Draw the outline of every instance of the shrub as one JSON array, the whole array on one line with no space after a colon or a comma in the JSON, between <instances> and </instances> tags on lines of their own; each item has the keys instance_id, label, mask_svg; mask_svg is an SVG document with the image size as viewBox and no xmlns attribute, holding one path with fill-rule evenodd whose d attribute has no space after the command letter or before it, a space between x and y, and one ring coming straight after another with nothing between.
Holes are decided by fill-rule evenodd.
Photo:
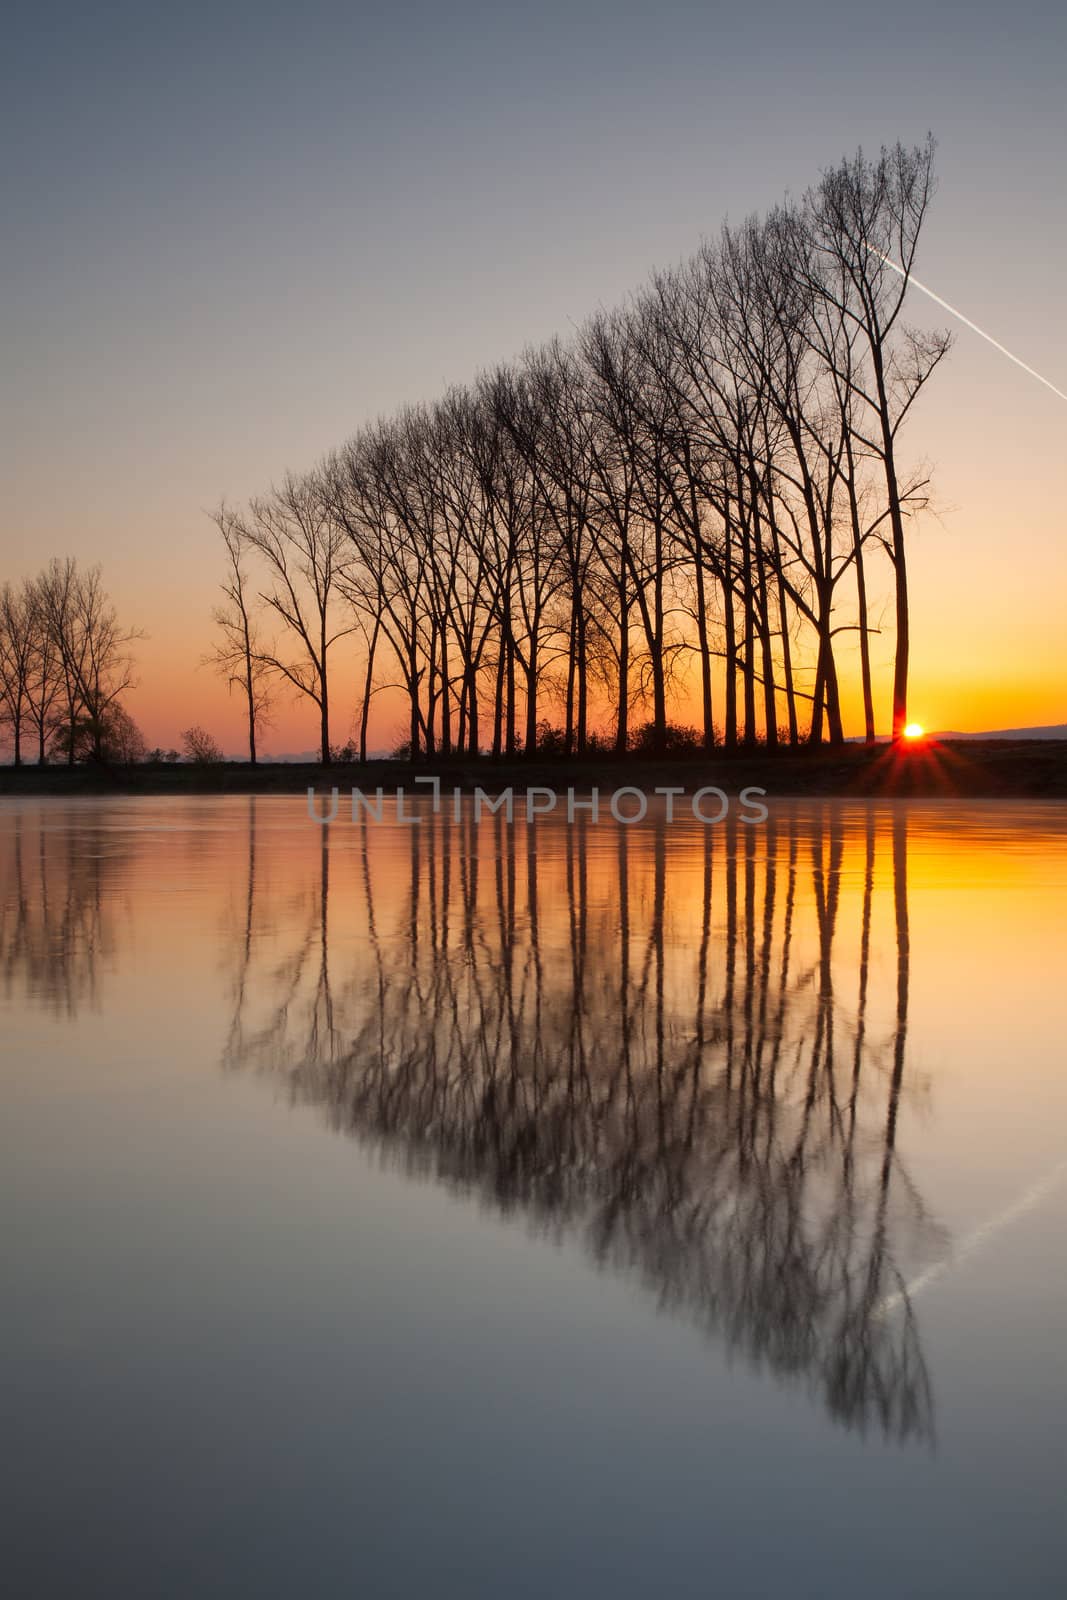
<instances>
[{"instance_id":1,"label":"shrub","mask_svg":"<svg viewBox=\"0 0 1067 1600\"><path fill-rule=\"evenodd\" d=\"M130 714L119 703L111 703L96 717L83 714L77 717L72 727L63 720L54 725L51 742L51 754L68 760L73 752L74 762L89 763L100 761L109 764L129 764L147 759L144 738Z\"/></svg>"},{"instance_id":2,"label":"shrub","mask_svg":"<svg viewBox=\"0 0 1067 1600\"><path fill-rule=\"evenodd\" d=\"M542 719L537 724L536 748L540 753L548 755L563 755L566 750L566 735L564 730L549 723L546 719Z\"/></svg>"},{"instance_id":3,"label":"shrub","mask_svg":"<svg viewBox=\"0 0 1067 1600\"><path fill-rule=\"evenodd\" d=\"M668 755L685 755L697 752L701 747L701 737L693 726L667 723L663 730L662 737L658 742L655 724L649 720L635 729L630 734L629 747L634 753L645 755L659 754Z\"/></svg>"},{"instance_id":4,"label":"shrub","mask_svg":"<svg viewBox=\"0 0 1067 1600\"><path fill-rule=\"evenodd\" d=\"M197 765L212 764L220 762L224 759L222 750L210 734L197 725L182 732L181 737L183 751L187 759Z\"/></svg>"}]
</instances>

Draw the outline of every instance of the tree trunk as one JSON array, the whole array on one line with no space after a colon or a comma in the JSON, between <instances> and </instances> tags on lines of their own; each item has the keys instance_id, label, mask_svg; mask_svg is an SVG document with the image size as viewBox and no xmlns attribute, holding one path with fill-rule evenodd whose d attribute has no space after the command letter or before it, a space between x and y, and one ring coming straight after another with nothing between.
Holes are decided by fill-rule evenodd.
<instances>
[{"instance_id":1,"label":"tree trunk","mask_svg":"<svg viewBox=\"0 0 1067 1600\"><path fill-rule=\"evenodd\" d=\"M661 520L657 515L655 526L655 558L653 584L654 588L654 610L652 652L654 729L654 749L661 754L666 748L666 684L663 654L664 609L663 590L663 536Z\"/></svg>"},{"instance_id":2,"label":"tree trunk","mask_svg":"<svg viewBox=\"0 0 1067 1600\"><path fill-rule=\"evenodd\" d=\"M419 675L417 663L417 650L414 618L412 618L411 641L408 648L409 662L409 683L410 705L409 734L409 754L412 761L417 758L420 746L419 731L420 724L419 703Z\"/></svg>"},{"instance_id":3,"label":"tree trunk","mask_svg":"<svg viewBox=\"0 0 1067 1600\"><path fill-rule=\"evenodd\" d=\"M892 735L894 741L900 741L908 721L907 704L910 639L909 608L906 563L902 539L894 559L896 619L896 648L894 670Z\"/></svg>"},{"instance_id":4,"label":"tree trunk","mask_svg":"<svg viewBox=\"0 0 1067 1600\"><path fill-rule=\"evenodd\" d=\"M322 698L320 705L320 726L321 764L325 766L330 765L331 759L329 736L329 714L325 683L323 681Z\"/></svg>"},{"instance_id":5,"label":"tree trunk","mask_svg":"<svg viewBox=\"0 0 1067 1600\"><path fill-rule=\"evenodd\" d=\"M875 744L875 730L871 673L868 611L864 565L862 532L854 478L854 458L850 434L845 438L849 472L848 487L854 558L856 570L858 621L860 640L861 683L864 709L865 743L869 746Z\"/></svg>"},{"instance_id":6,"label":"tree trunk","mask_svg":"<svg viewBox=\"0 0 1067 1600\"><path fill-rule=\"evenodd\" d=\"M881 347L872 340L872 357L879 407L883 446L882 451L892 538L892 556L895 578L896 642L893 686L892 737L894 742L900 742L907 722L907 701L910 636L908 591L904 531L895 466L894 443Z\"/></svg>"},{"instance_id":7,"label":"tree trunk","mask_svg":"<svg viewBox=\"0 0 1067 1600\"><path fill-rule=\"evenodd\" d=\"M516 700L515 647L509 616L509 623L506 644L507 651L506 670L506 712L505 735L505 753L509 758L515 756L516 736Z\"/></svg>"},{"instance_id":8,"label":"tree trunk","mask_svg":"<svg viewBox=\"0 0 1067 1600\"><path fill-rule=\"evenodd\" d=\"M711 665L707 613L707 606L703 570L698 549L694 562L696 585L698 646L700 655L703 750L710 752L714 745Z\"/></svg>"},{"instance_id":9,"label":"tree trunk","mask_svg":"<svg viewBox=\"0 0 1067 1600\"><path fill-rule=\"evenodd\" d=\"M325 607L320 612L320 654L319 658L321 759L322 765L327 766L331 763L327 658L328 645L327 640L327 621Z\"/></svg>"},{"instance_id":10,"label":"tree trunk","mask_svg":"<svg viewBox=\"0 0 1067 1600\"><path fill-rule=\"evenodd\" d=\"M583 603L579 610L577 639L578 655L578 697L577 720L577 754L582 755L586 754L587 740L588 698L588 664L586 644L586 621Z\"/></svg>"},{"instance_id":11,"label":"tree trunk","mask_svg":"<svg viewBox=\"0 0 1067 1600\"><path fill-rule=\"evenodd\" d=\"M777 713L775 689L775 675L770 627L770 611L762 526L758 505L756 477L752 472L753 511L752 523L756 570L758 611L757 622L760 639L764 705L765 741L767 750L777 749Z\"/></svg>"},{"instance_id":12,"label":"tree trunk","mask_svg":"<svg viewBox=\"0 0 1067 1600\"><path fill-rule=\"evenodd\" d=\"M361 764L367 761L367 745L369 714L373 683L373 673L377 642L381 623L380 616L376 618L368 649L368 659L360 721L359 742L359 757Z\"/></svg>"},{"instance_id":13,"label":"tree trunk","mask_svg":"<svg viewBox=\"0 0 1067 1600\"><path fill-rule=\"evenodd\" d=\"M779 537L776 523L771 519L775 569L777 576L778 601L783 657L783 675L785 687L790 746L794 748L799 745L799 732L795 689L792 668L788 613Z\"/></svg>"},{"instance_id":14,"label":"tree trunk","mask_svg":"<svg viewBox=\"0 0 1067 1600\"><path fill-rule=\"evenodd\" d=\"M824 642L820 634L819 646L813 694L811 719L808 736L809 745L818 746L822 741L825 687L825 667Z\"/></svg>"},{"instance_id":15,"label":"tree trunk","mask_svg":"<svg viewBox=\"0 0 1067 1600\"><path fill-rule=\"evenodd\" d=\"M440 632L441 644L441 714L440 751L443 757L448 757L452 751L449 663L447 635L447 624L442 624ZM463 706L461 700L460 723L460 743L462 746L463 730Z\"/></svg>"},{"instance_id":16,"label":"tree trunk","mask_svg":"<svg viewBox=\"0 0 1067 1600\"><path fill-rule=\"evenodd\" d=\"M501 646L498 656L494 682L492 758L497 761L502 754L504 738L505 702L505 687L507 648L506 642L507 636L506 624L502 619L501 628Z\"/></svg>"},{"instance_id":17,"label":"tree trunk","mask_svg":"<svg viewBox=\"0 0 1067 1600\"><path fill-rule=\"evenodd\" d=\"M622 755L626 753L628 738L629 656L629 609L625 573L621 572L617 586L619 613L619 654L617 696L617 712L615 746L616 754Z\"/></svg>"},{"instance_id":18,"label":"tree trunk","mask_svg":"<svg viewBox=\"0 0 1067 1600\"><path fill-rule=\"evenodd\" d=\"M726 574L721 581L722 585L724 612L725 691L724 702L724 747L732 752L737 746L737 695L736 672L736 622L734 612L734 599L727 563Z\"/></svg>"},{"instance_id":19,"label":"tree trunk","mask_svg":"<svg viewBox=\"0 0 1067 1600\"><path fill-rule=\"evenodd\" d=\"M565 755L573 754L574 746L575 688L577 661L577 597L572 597L568 645L568 657L565 714Z\"/></svg>"},{"instance_id":20,"label":"tree trunk","mask_svg":"<svg viewBox=\"0 0 1067 1600\"><path fill-rule=\"evenodd\" d=\"M467 685L468 717L467 727L468 731L468 751L473 756L477 756L480 750L479 729L479 721L476 668L472 662L468 668Z\"/></svg>"}]
</instances>

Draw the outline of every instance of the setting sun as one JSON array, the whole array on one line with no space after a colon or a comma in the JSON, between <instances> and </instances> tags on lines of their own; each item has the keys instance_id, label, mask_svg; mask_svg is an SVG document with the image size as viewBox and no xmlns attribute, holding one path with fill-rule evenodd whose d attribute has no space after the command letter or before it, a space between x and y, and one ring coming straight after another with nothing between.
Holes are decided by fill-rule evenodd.
<instances>
[{"instance_id":1,"label":"setting sun","mask_svg":"<svg viewBox=\"0 0 1067 1600\"><path fill-rule=\"evenodd\" d=\"M910 740L915 740L921 738L924 733L924 729L922 725L914 722L906 725L903 731L904 737Z\"/></svg>"}]
</instances>

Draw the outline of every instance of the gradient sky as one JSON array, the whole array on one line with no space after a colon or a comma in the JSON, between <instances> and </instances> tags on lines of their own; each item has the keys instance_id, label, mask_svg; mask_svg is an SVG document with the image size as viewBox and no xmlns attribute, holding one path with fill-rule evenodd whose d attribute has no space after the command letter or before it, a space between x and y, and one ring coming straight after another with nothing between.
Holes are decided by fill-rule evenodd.
<instances>
[{"instance_id":1,"label":"gradient sky","mask_svg":"<svg viewBox=\"0 0 1067 1600\"><path fill-rule=\"evenodd\" d=\"M219 562L205 508L261 490L288 468L304 468L371 416L426 397L616 301L720 225L799 190L855 146L938 136L940 184L918 264L918 276L1062 388L1067 388L1063 310L1066 17L1045 5L862 8L840 5L331 5L302 5L21 7L6 25L3 56L3 506L0 577L34 572L51 553L99 561L123 614L147 630L131 707L150 743L170 744L194 720L240 751L240 707L197 661L208 645ZM1067 406L963 328L955 350L914 416L904 453L933 461L939 509L913 535L913 714L929 726L967 729L1066 721L1064 452ZM294 751L314 745L314 710L284 706L270 747ZM338 682L336 737L344 739L353 691ZM917 299L915 321L948 321ZM388 742L395 719L383 711L376 737Z\"/></svg>"}]
</instances>

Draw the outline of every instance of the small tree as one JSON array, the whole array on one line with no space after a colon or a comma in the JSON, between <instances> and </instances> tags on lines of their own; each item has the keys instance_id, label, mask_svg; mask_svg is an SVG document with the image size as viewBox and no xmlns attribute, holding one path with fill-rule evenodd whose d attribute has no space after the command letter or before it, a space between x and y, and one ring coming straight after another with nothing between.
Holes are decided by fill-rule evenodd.
<instances>
[{"instance_id":1,"label":"small tree","mask_svg":"<svg viewBox=\"0 0 1067 1600\"><path fill-rule=\"evenodd\" d=\"M134 684L132 659L127 650L130 643L145 636L139 629L124 629L119 623L115 609L103 588L99 565L82 571L73 559L53 560L36 585L36 615L51 637L61 673L66 733L60 741L71 764L77 759L82 735L87 731L91 744L90 757L98 761L107 760L105 745L112 711L125 691Z\"/></svg>"},{"instance_id":2,"label":"small tree","mask_svg":"<svg viewBox=\"0 0 1067 1600\"><path fill-rule=\"evenodd\" d=\"M52 752L71 763L101 763L105 765L127 765L146 759L146 746L143 736L133 719L123 706L115 702L105 708L95 717L83 712L76 713L73 722L61 715L54 724Z\"/></svg>"},{"instance_id":3,"label":"small tree","mask_svg":"<svg viewBox=\"0 0 1067 1600\"><path fill-rule=\"evenodd\" d=\"M107 725L104 737L105 758L111 761L130 764L146 760L146 745L143 735L134 720L123 706L116 703L107 709L105 716Z\"/></svg>"},{"instance_id":4,"label":"small tree","mask_svg":"<svg viewBox=\"0 0 1067 1600\"><path fill-rule=\"evenodd\" d=\"M33 613L25 589L17 590L5 583L0 592L0 723L10 728L14 765L21 766L23 725L27 717L33 652Z\"/></svg>"},{"instance_id":5,"label":"small tree","mask_svg":"<svg viewBox=\"0 0 1067 1600\"><path fill-rule=\"evenodd\" d=\"M194 726L182 732L181 737L182 747L186 758L195 764L201 765L219 763L224 759L223 752L212 736L199 726Z\"/></svg>"},{"instance_id":6,"label":"small tree","mask_svg":"<svg viewBox=\"0 0 1067 1600\"><path fill-rule=\"evenodd\" d=\"M250 765L257 764L257 733L270 719L272 698L271 669L263 658L263 646L259 639L244 561L247 543L238 518L224 503L212 516L224 543L227 561L226 574L221 586L226 603L213 611L213 618L220 636L213 652L204 660L226 679L229 690L238 689L246 705Z\"/></svg>"}]
</instances>

